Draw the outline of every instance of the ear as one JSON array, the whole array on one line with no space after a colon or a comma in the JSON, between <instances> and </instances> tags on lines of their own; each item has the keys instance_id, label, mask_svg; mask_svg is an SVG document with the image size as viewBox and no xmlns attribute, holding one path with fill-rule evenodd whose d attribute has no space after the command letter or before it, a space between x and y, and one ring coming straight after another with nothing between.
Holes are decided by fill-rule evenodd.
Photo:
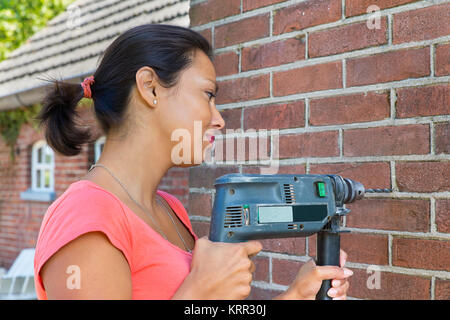
<instances>
[{"instance_id":1,"label":"ear","mask_svg":"<svg viewBox=\"0 0 450 320\"><path fill-rule=\"evenodd\" d=\"M157 99L155 89L157 85L157 79L158 77L155 71L151 67L145 66L141 68L136 72L136 86L138 95L145 101L149 107L156 107L155 101L159 100Z\"/></svg>"}]
</instances>

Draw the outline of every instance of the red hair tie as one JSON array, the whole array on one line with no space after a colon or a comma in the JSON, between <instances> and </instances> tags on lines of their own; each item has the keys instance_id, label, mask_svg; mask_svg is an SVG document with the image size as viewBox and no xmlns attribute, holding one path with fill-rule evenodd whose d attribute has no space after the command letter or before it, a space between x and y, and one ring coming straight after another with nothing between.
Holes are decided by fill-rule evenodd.
<instances>
[{"instance_id":1,"label":"red hair tie","mask_svg":"<svg viewBox=\"0 0 450 320\"><path fill-rule=\"evenodd\" d=\"M91 98L91 90L90 85L94 83L94 76L90 76L90 77L85 78L81 85L83 87L84 93L84 97L89 98Z\"/></svg>"}]
</instances>

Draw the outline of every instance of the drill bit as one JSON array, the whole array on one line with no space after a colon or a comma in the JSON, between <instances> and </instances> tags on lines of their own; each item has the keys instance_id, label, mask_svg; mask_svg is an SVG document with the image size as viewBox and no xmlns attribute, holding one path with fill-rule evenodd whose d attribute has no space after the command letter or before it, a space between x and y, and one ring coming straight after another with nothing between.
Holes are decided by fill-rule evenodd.
<instances>
[{"instance_id":1,"label":"drill bit","mask_svg":"<svg viewBox=\"0 0 450 320\"><path fill-rule=\"evenodd\" d=\"M365 193L388 193L392 192L392 189L385 188L383 189L378 188L375 188L371 189L367 189L366 188Z\"/></svg>"}]
</instances>

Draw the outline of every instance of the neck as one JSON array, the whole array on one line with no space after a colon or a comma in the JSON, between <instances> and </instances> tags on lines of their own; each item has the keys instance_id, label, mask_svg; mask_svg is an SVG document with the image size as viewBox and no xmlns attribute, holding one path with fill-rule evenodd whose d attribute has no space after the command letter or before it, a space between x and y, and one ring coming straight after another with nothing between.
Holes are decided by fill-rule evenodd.
<instances>
[{"instance_id":1,"label":"neck","mask_svg":"<svg viewBox=\"0 0 450 320\"><path fill-rule=\"evenodd\" d=\"M170 150L159 142L163 141L157 138L142 140L136 137L127 141L110 139L106 139L102 153L97 163L105 166L117 177L127 190L130 195L141 205L152 210L157 207L156 202L156 192L159 184L164 176L173 164L170 158ZM96 168L97 172L93 175L99 175L101 179L105 178L108 184L128 198L128 196L121 186L111 174L102 168Z\"/></svg>"}]
</instances>

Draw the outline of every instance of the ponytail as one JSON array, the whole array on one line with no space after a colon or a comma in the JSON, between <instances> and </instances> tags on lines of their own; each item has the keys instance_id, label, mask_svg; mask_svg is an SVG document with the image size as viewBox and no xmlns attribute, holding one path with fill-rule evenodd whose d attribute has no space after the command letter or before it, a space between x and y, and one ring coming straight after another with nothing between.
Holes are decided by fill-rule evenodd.
<instances>
[{"instance_id":1,"label":"ponytail","mask_svg":"<svg viewBox=\"0 0 450 320\"><path fill-rule=\"evenodd\" d=\"M50 80L54 84L47 93L42 102L42 108L35 119L39 122L39 128L45 127L45 138L52 149L61 154L67 156L73 156L80 153L83 145L91 139L91 135L89 129L81 129L76 121L77 114L76 109L79 102L84 96L84 92L83 87L79 84L75 84L57 80Z\"/></svg>"}]
</instances>

